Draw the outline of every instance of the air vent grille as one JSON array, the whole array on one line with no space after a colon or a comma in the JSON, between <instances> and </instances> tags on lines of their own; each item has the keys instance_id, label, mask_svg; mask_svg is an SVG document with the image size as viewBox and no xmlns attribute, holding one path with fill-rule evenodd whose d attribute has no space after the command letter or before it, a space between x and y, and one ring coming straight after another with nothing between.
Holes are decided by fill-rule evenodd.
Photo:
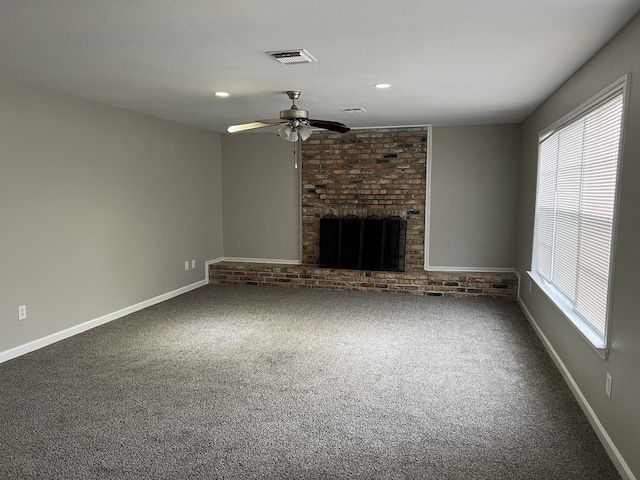
<instances>
[{"instance_id":1,"label":"air vent grille","mask_svg":"<svg viewBox=\"0 0 640 480\"><path fill-rule=\"evenodd\" d=\"M265 52L281 63L286 65L308 63L312 62L317 61L314 57L303 49L295 49L297 50L277 51Z\"/></svg>"},{"instance_id":2,"label":"air vent grille","mask_svg":"<svg viewBox=\"0 0 640 480\"><path fill-rule=\"evenodd\" d=\"M351 108L341 108L340 110L345 113L362 113L367 111L364 108L360 107L353 107Z\"/></svg>"}]
</instances>

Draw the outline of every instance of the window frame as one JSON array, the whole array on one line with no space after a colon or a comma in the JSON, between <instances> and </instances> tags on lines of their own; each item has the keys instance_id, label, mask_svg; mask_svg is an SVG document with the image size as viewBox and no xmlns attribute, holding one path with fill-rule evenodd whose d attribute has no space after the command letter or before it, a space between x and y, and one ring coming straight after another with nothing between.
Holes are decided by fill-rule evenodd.
<instances>
[{"instance_id":1,"label":"window frame","mask_svg":"<svg viewBox=\"0 0 640 480\"><path fill-rule=\"evenodd\" d=\"M561 313L578 332L598 353L604 359L608 356L609 348L609 334L611 326L611 308L617 234L617 226L625 131L628 96L627 89L629 74L627 74L549 126L539 132L538 141L535 208L534 215L534 227L532 249L531 270L527 272L530 277ZM607 287L606 310L604 322L604 335L601 334L574 311L573 303L553 285L537 273L538 249L537 239L538 235L538 223L540 179L540 146L542 142L559 130L579 120L606 103L619 94L622 94L622 109L620 134L618 152L611 232L611 244Z\"/></svg>"}]
</instances>

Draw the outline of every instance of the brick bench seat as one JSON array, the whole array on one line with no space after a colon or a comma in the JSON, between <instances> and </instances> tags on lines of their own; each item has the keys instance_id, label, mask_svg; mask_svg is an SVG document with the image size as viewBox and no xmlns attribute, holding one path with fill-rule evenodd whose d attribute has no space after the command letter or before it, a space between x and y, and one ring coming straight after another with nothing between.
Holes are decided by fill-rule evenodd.
<instances>
[{"instance_id":1,"label":"brick bench seat","mask_svg":"<svg viewBox=\"0 0 640 480\"><path fill-rule=\"evenodd\" d=\"M211 284L226 285L248 285L281 286L304 288L322 288L327 289L410 294L419 295L516 299L517 287L517 278L514 273L460 272L407 271L400 272L364 271L326 268L310 265L232 262L224 261L210 265L209 278Z\"/></svg>"}]
</instances>

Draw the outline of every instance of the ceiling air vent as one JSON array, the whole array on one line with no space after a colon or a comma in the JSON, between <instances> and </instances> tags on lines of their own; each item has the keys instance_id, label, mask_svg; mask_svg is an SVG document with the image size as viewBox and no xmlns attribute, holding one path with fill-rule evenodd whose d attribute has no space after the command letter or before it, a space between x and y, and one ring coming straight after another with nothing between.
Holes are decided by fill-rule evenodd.
<instances>
[{"instance_id":1,"label":"ceiling air vent","mask_svg":"<svg viewBox=\"0 0 640 480\"><path fill-rule=\"evenodd\" d=\"M303 49L296 49L296 50L278 51L265 52L281 63L286 65L295 64L309 63L317 61L314 57Z\"/></svg>"},{"instance_id":2,"label":"ceiling air vent","mask_svg":"<svg viewBox=\"0 0 640 480\"><path fill-rule=\"evenodd\" d=\"M362 113L367 111L364 108L360 107L354 107L352 108L341 108L340 110L345 113Z\"/></svg>"}]
</instances>

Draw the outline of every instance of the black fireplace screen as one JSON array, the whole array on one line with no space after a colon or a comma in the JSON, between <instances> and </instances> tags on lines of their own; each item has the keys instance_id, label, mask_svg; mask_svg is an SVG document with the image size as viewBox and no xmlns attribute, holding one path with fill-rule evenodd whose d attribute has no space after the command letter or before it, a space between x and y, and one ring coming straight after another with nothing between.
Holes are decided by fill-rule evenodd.
<instances>
[{"instance_id":1,"label":"black fireplace screen","mask_svg":"<svg viewBox=\"0 0 640 480\"><path fill-rule=\"evenodd\" d=\"M363 219L354 215L348 215L342 218L330 214L323 217L320 222L320 266L330 268L389 271L404 271L405 263L406 222L403 218L396 216L384 219L377 216L370 216Z\"/></svg>"}]
</instances>

